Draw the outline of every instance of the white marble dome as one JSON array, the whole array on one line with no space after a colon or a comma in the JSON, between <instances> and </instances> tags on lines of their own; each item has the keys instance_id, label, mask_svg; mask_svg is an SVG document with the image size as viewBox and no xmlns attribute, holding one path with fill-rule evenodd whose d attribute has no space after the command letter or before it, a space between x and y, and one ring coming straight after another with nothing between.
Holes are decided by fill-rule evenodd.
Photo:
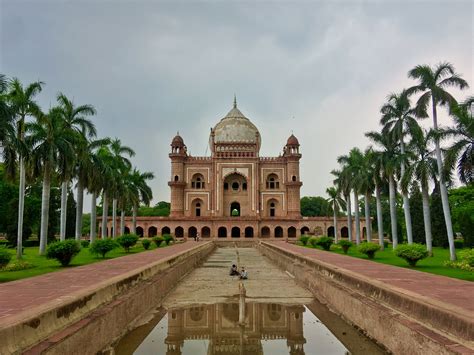
<instances>
[{"instance_id":1,"label":"white marble dome","mask_svg":"<svg viewBox=\"0 0 474 355\"><path fill-rule=\"evenodd\" d=\"M214 139L215 143L230 143L234 142L249 143L257 143L257 136L260 141L260 135L256 126L246 117L245 117L237 107L236 101L234 99L234 106L225 117L218 122L214 128Z\"/></svg>"}]
</instances>

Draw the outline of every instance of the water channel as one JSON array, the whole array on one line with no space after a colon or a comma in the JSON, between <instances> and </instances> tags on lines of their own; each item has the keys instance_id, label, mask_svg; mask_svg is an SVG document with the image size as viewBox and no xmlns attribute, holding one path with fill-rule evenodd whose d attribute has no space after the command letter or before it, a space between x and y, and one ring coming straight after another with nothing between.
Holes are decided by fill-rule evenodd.
<instances>
[{"instance_id":1,"label":"water channel","mask_svg":"<svg viewBox=\"0 0 474 355\"><path fill-rule=\"evenodd\" d=\"M292 276L278 268L253 248L218 248L200 267L193 271L166 297L164 301L154 312L143 319L141 323L113 345L115 354L165 354L169 355L188 354L194 355L203 354L299 354L384 354L383 350L316 300L309 291L297 285ZM240 281L238 277L229 276L229 268L234 263L248 270L249 279Z\"/></svg>"}]
</instances>

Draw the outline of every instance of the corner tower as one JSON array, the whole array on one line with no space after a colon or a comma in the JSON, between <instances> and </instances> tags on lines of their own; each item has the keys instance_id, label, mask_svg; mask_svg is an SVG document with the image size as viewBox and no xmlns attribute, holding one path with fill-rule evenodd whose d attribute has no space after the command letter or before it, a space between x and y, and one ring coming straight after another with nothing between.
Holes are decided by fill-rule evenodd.
<instances>
[{"instance_id":1,"label":"corner tower","mask_svg":"<svg viewBox=\"0 0 474 355\"><path fill-rule=\"evenodd\" d=\"M283 155L286 159L287 163L287 181L286 188L287 186L288 206L288 216L296 217L300 217L301 214L300 209L300 191L302 184L300 179L299 164L301 157L299 150L300 145L298 140L292 133L287 142L284 151Z\"/></svg>"},{"instance_id":2,"label":"corner tower","mask_svg":"<svg viewBox=\"0 0 474 355\"><path fill-rule=\"evenodd\" d=\"M178 132L171 142L171 152L169 156L171 160L171 179L168 183L171 189L171 200L170 217L184 216L184 189L186 185L184 167L187 156L187 149L183 139Z\"/></svg>"}]
</instances>

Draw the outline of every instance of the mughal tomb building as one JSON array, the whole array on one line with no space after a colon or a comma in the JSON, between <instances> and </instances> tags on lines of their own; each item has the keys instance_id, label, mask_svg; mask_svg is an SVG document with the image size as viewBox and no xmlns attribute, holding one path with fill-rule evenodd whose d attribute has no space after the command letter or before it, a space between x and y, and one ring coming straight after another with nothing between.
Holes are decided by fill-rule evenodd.
<instances>
[{"instance_id":1,"label":"mughal tomb building","mask_svg":"<svg viewBox=\"0 0 474 355\"><path fill-rule=\"evenodd\" d=\"M262 157L259 153L262 141L259 129L238 109L235 98L233 108L211 130L209 138L211 153L210 157L197 157L189 155L183 138L178 134L172 139L169 157L171 161L171 172L168 184L171 191L171 211L169 217L137 217L137 234L151 237L156 235L171 234L178 238L193 238L198 232L202 238L230 239L235 238L269 238L294 239L305 233L319 235L334 235L333 217L302 217L300 211L300 191L302 184L300 173L300 161L302 157L298 139L292 134L286 141L280 154L275 157ZM337 236L347 237L348 231L346 218L339 218ZM131 218L126 219L126 231L131 231ZM361 228L365 229L365 222L361 219ZM112 223L110 219L108 226L109 232Z\"/></svg>"}]
</instances>

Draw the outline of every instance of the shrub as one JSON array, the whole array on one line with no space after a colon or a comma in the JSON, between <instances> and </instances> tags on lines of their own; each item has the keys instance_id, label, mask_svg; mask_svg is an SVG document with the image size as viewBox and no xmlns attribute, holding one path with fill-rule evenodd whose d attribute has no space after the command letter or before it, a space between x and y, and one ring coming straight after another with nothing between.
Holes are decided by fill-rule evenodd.
<instances>
[{"instance_id":1,"label":"shrub","mask_svg":"<svg viewBox=\"0 0 474 355\"><path fill-rule=\"evenodd\" d=\"M86 248L88 248L90 244L90 241L88 240L82 240L81 243L81 247Z\"/></svg>"},{"instance_id":2,"label":"shrub","mask_svg":"<svg viewBox=\"0 0 474 355\"><path fill-rule=\"evenodd\" d=\"M19 260L11 263L4 267L3 271L19 271L28 269L33 268L36 266L26 261Z\"/></svg>"},{"instance_id":3,"label":"shrub","mask_svg":"<svg viewBox=\"0 0 474 355\"><path fill-rule=\"evenodd\" d=\"M468 249L461 252L460 251L461 260L467 264L472 267L474 267L474 249Z\"/></svg>"},{"instance_id":4,"label":"shrub","mask_svg":"<svg viewBox=\"0 0 474 355\"><path fill-rule=\"evenodd\" d=\"M317 243L319 239L319 238L315 236L311 236L308 241L307 244L308 245L313 246L311 247L316 248L318 244Z\"/></svg>"},{"instance_id":5,"label":"shrub","mask_svg":"<svg viewBox=\"0 0 474 355\"><path fill-rule=\"evenodd\" d=\"M395 255L406 260L411 267L415 267L418 261L425 258L429 255L425 245L415 243L411 244L402 244L398 245L394 251Z\"/></svg>"},{"instance_id":6,"label":"shrub","mask_svg":"<svg viewBox=\"0 0 474 355\"><path fill-rule=\"evenodd\" d=\"M458 239L454 240L454 245L455 249L463 249L464 245L464 241L461 239Z\"/></svg>"},{"instance_id":7,"label":"shrub","mask_svg":"<svg viewBox=\"0 0 474 355\"><path fill-rule=\"evenodd\" d=\"M171 236L173 235L168 234L164 234L163 237L164 240L167 246L168 245L175 239Z\"/></svg>"},{"instance_id":8,"label":"shrub","mask_svg":"<svg viewBox=\"0 0 474 355\"><path fill-rule=\"evenodd\" d=\"M161 247L160 246L164 240L165 239L161 236L157 236L152 239L154 243L155 243L157 247Z\"/></svg>"},{"instance_id":9,"label":"shrub","mask_svg":"<svg viewBox=\"0 0 474 355\"><path fill-rule=\"evenodd\" d=\"M46 253L46 257L49 259L55 259L60 262L62 266L67 266L71 261L73 257L77 255L80 251L80 247L79 243L74 240L66 240L64 241L54 242L48 246Z\"/></svg>"},{"instance_id":10,"label":"shrub","mask_svg":"<svg viewBox=\"0 0 474 355\"><path fill-rule=\"evenodd\" d=\"M325 236L320 236L322 237L317 238L316 245L322 247L324 250L329 251L331 246L333 243L333 239L329 237Z\"/></svg>"},{"instance_id":11,"label":"shrub","mask_svg":"<svg viewBox=\"0 0 474 355\"><path fill-rule=\"evenodd\" d=\"M137 242L139 238L137 235L131 234L126 234L128 235L123 235L117 238L116 240L119 245L122 246L126 253L127 251L127 254L130 250L130 248L134 246Z\"/></svg>"},{"instance_id":12,"label":"shrub","mask_svg":"<svg viewBox=\"0 0 474 355\"><path fill-rule=\"evenodd\" d=\"M365 254L366 254L369 259L373 259L375 257L375 253L379 250L380 250L380 245L375 243L369 242L365 242L361 244L360 244L357 249L360 253Z\"/></svg>"},{"instance_id":13,"label":"shrub","mask_svg":"<svg viewBox=\"0 0 474 355\"><path fill-rule=\"evenodd\" d=\"M91 244L89 248L89 250L92 254L101 255L104 259L106 254L114 249L118 246L116 242L112 239L108 238L104 239L98 239L92 243Z\"/></svg>"},{"instance_id":14,"label":"shrub","mask_svg":"<svg viewBox=\"0 0 474 355\"><path fill-rule=\"evenodd\" d=\"M347 255L349 248L353 246L353 243L347 240L340 240L338 243L338 245L340 245L345 255L346 253Z\"/></svg>"},{"instance_id":15,"label":"shrub","mask_svg":"<svg viewBox=\"0 0 474 355\"><path fill-rule=\"evenodd\" d=\"M470 249L460 252L460 261L445 261L444 265L449 267L456 268L472 272L474 272L474 249Z\"/></svg>"},{"instance_id":16,"label":"shrub","mask_svg":"<svg viewBox=\"0 0 474 355\"><path fill-rule=\"evenodd\" d=\"M304 245L306 246L308 241L310 238L309 236L305 235L304 235L299 238L299 242L303 243L301 244Z\"/></svg>"},{"instance_id":17,"label":"shrub","mask_svg":"<svg viewBox=\"0 0 474 355\"><path fill-rule=\"evenodd\" d=\"M149 239L143 239L141 242L144 249L147 250L150 248L151 242Z\"/></svg>"},{"instance_id":18,"label":"shrub","mask_svg":"<svg viewBox=\"0 0 474 355\"><path fill-rule=\"evenodd\" d=\"M10 261L12 257L12 255L8 250L4 248L0 248L0 268L3 268L7 266Z\"/></svg>"}]
</instances>

